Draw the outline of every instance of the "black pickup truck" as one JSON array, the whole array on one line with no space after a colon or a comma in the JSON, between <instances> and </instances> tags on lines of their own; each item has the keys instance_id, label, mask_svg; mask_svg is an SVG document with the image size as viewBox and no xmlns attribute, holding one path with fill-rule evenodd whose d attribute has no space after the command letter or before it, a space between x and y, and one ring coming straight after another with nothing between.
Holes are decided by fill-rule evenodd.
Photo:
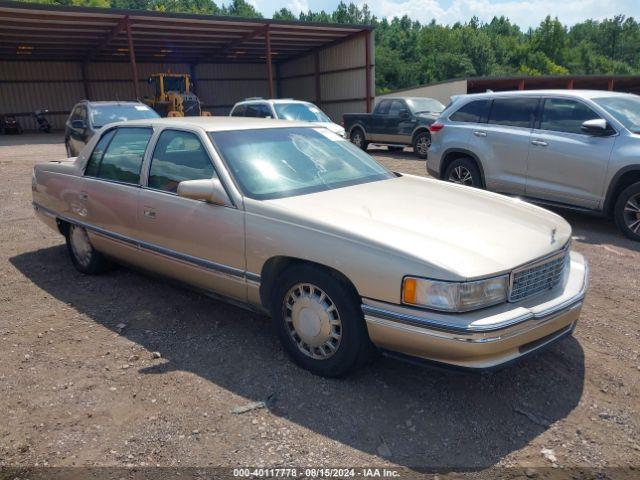
<instances>
[{"instance_id":1,"label":"black pickup truck","mask_svg":"<svg viewBox=\"0 0 640 480\"><path fill-rule=\"evenodd\" d=\"M387 97L380 100L371 114L343 114L343 121L345 130L352 142L357 146L365 150L371 144L388 146L389 150L401 150L406 146L412 146L416 154L423 159L427 159L427 151L431 141L429 127L445 108L440 102L432 98L418 97Z\"/></svg>"}]
</instances>

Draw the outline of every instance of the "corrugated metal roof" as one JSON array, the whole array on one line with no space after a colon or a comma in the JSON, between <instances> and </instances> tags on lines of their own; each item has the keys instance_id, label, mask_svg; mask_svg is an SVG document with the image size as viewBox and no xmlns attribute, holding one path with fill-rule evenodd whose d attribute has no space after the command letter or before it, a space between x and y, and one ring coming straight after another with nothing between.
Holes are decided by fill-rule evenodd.
<instances>
[{"instance_id":1,"label":"corrugated metal roof","mask_svg":"<svg viewBox=\"0 0 640 480\"><path fill-rule=\"evenodd\" d=\"M219 62L264 62L266 54L266 35L270 37L272 60L276 62L306 54L311 50L323 48L373 28L365 25L325 24L292 21L155 12L150 11L56 6L0 0L0 57L5 60L129 61L128 29L130 29L136 60L142 62L214 63Z\"/></svg>"}]
</instances>

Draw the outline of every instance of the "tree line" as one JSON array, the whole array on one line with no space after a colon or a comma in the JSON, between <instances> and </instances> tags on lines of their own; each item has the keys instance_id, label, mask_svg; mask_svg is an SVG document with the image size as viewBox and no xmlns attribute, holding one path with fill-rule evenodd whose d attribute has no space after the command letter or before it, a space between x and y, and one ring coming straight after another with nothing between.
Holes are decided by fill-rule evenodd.
<instances>
[{"instance_id":1,"label":"tree line","mask_svg":"<svg viewBox=\"0 0 640 480\"><path fill-rule=\"evenodd\" d=\"M375 31L377 93L455 78L474 76L541 75L638 74L640 70L640 25L635 19L621 14L601 21L587 20L571 26L564 25L556 18L548 16L536 27L525 31L505 17L495 17L487 24L474 17L464 24L440 25L434 19L429 23L422 23L405 16L389 20L375 17L365 3L361 8L352 3L347 4L341 1L333 12L301 12L298 16L285 7L272 14L273 19L374 25ZM210 0L27 0L42 3L61 5L74 5L261 18L262 14L244 0L233 0L229 3L219 5Z\"/></svg>"}]
</instances>

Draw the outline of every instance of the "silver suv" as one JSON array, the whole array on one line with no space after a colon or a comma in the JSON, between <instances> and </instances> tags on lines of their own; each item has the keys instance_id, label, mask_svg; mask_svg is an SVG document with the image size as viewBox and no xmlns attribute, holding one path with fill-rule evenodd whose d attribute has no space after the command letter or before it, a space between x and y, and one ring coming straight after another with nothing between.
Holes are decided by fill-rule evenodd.
<instances>
[{"instance_id":1,"label":"silver suv","mask_svg":"<svg viewBox=\"0 0 640 480\"><path fill-rule=\"evenodd\" d=\"M431 127L432 142L428 153L427 170L433 177L453 182L522 197L538 203L581 210L613 217L620 230L630 238L640 241L640 96L606 91L552 90L495 92L456 97Z\"/></svg>"}]
</instances>

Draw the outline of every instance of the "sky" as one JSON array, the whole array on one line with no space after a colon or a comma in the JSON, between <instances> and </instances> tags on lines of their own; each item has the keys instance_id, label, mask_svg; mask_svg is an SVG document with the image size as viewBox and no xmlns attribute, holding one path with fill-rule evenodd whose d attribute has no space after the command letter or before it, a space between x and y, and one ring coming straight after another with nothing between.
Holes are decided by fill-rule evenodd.
<instances>
[{"instance_id":1,"label":"sky","mask_svg":"<svg viewBox=\"0 0 640 480\"><path fill-rule=\"evenodd\" d=\"M490 21L493 16L505 16L525 30L529 27L537 26L546 15L557 16L564 24L571 25L587 19L600 19L620 14L640 19L640 0L370 0L365 2L361 0L345 0L347 4L351 1L359 5L366 3L378 18L408 15L412 19L426 23L433 19L442 24L452 24L458 21L465 22L475 15L483 21ZM273 13L283 7L288 8L297 14L301 11L311 10L332 12L340 0L247 0L267 17L271 17Z\"/></svg>"}]
</instances>

